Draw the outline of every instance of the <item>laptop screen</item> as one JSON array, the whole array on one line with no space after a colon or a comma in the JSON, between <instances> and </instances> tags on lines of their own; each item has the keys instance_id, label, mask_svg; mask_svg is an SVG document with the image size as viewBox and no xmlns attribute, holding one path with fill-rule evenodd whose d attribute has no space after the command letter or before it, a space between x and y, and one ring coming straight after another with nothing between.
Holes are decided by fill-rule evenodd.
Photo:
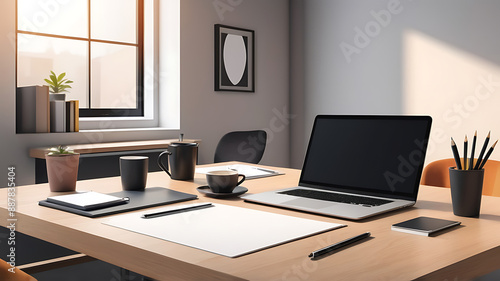
<instances>
[{"instance_id":1,"label":"laptop screen","mask_svg":"<svg viewBox=\"0 0 500 281\"><path fill-rule=\"evenodd\" d=\"M410 200L416 200L421 174L423 168L432 119L428 116L352 116L318 115L315 120L308 147L301 175L300 185L330 190Z\"/></svg>"}]
</instances>

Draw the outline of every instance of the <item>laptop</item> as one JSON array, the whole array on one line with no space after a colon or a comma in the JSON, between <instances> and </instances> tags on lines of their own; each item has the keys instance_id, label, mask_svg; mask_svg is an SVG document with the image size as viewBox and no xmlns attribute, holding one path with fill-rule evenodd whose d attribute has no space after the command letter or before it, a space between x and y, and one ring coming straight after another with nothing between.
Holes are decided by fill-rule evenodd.
<instances>
[{"instance_id":1,"label":"laptop","mask_svg":"<svg viewBox=\"0 0 500 281\"><path fill-rule=\"evenodd\" d=\"M354 220L358 220L379 214L414 205L416 201L429 137L432 119L428 116L318 115L315 119L306 154L298 186L267 192L243 196L244 201L264 204Z\"/></svg>"}]
</instances>

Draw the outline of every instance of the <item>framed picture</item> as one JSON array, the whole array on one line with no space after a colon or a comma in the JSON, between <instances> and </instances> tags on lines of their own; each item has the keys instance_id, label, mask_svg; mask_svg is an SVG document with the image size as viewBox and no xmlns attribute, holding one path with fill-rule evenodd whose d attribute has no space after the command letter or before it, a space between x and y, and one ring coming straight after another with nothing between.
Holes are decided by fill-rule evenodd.
<instances>
[{"instance_id":1,"label":"framed picture","mask_svg":"<svg viewBox=\"0 0 500 281\"><path fill-rule=\"evenodd\" d=\"M255 83L254 70L254 31L251 30L216 24L214 29L215 31L215 91L229 91L254 92Z\"/></svg>"}]
</instances>

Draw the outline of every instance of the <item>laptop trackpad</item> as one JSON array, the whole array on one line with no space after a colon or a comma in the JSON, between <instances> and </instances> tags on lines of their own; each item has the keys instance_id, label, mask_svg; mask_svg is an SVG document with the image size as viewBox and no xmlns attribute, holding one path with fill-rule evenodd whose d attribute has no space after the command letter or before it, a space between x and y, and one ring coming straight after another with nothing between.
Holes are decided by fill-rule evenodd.
<instances>
[{"instance_id":1,"label":"laptop trackpad","mask_svg":"<svg viewBox=\"0 0 500 281\"><path fill-rule=\"evenodd\" d=\"M308 208L313 209L320 209L324 208L331 207L333 202L323 202L319 200L309 200L302 198L298 198L300 199L295 199L283 202L282 204L293 206Z\"/></svg>"}]
</instances>

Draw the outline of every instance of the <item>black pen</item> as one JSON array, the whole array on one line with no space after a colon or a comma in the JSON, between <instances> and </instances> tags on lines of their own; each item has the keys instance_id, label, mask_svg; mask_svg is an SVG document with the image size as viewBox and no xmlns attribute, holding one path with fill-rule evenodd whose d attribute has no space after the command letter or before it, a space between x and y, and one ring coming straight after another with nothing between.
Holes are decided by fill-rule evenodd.
<instances>
[{"instance_id":1,"label":"black pen","mask_svg":"<svg viewBox=\"0 0 500 281\"><path fill-rule=\"evenodd\" d=\"M366 233L361 234L351 238L345 240L326 247L316 251L313 251L308 257L312 258L316 258L323 255L351 244L364 239L370 237L370 232L366 232Z\"/></svg>"},{"instance_id":2,"label":"black pen","mask_svg":"<svg viewBox=\"0 0 500 281\"><path fill-rule=\"evenodd\" d=\"M211 204L213 203L202 203L204 204L191 205L184 207L162 211L154 213L150 213L142 215L142 218L146 218L145 219L158 217L168 215L185 212L188 211L200 209L215 206Z\"/></svg>"}]
</instances>

